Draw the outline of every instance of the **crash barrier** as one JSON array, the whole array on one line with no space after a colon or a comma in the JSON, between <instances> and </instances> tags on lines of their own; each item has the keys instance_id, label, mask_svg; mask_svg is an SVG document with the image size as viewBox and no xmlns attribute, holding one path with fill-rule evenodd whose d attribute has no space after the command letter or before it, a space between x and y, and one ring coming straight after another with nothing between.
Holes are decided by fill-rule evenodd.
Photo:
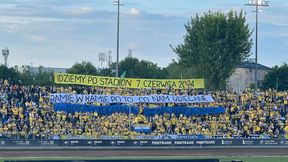
<instances>
[{"instance_id":1,"label":"crash barrier","mask_svg":"<svg viewBox=\"0 0 288 162\"><path fill-rule=\"evenodd\" d=\"M125 160L127 159L115 160L107 160L109 159L101 160L80 160L78 161L85 162L220 162L220 160L218 159L187 159L182 159L176 160L178 159L169 160L165 159L163 160L159 160L159 157L158 160L149 159L141 160L141 157L139 160L131 159ZM54 162L57 160L45 160L41 160L41 162ZM61 162L75 162L75 160L61 160ZM15 162L30 162L32 161L15 160L12 161ZM6 162L11 162L9 161L3 161ZM238 162L243 162L241 161L235 161ZM233 160L232 162L234 162Z\"/></svg>"},{"instance_id":2,"label":"crash barrier","mask_svg":"<svg viewBox=\"0 0 288 162\"><path fill-rule=\"evenodd\" d=\"M223 147L229 147L233 146L238 147L247 147L251 146L264 147L269 147L273 146L282 147L288 147L288 139L200 139L178 140L133 140L113 139L93 140L88 139L58 140L14 140L0 139L0 148L5 148L6 146L11 147L25 146L26 148L30 146L37 146L46 147L50 146L59 147L72 147L76 146L87 147L110 147L117 146L128 147L135 146L133 147L162 146L187 146L204 147L208 146Z\"/></svg>"}]
</instances>

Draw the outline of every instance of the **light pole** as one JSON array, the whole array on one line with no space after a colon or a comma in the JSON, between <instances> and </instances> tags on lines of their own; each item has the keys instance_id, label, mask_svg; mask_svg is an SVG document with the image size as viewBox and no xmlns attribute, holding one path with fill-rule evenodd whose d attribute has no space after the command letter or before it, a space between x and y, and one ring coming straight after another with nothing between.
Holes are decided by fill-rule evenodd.
<instances>
[{"instance_id":1,"label":"light pole","mask_svg":"<svg viewBox=\"0 0 288 162\"><path fill-rule=\"evenodd\" d=\"M113 4L118 6L116 7L118 8L117 11L117 50L116 65L116 77L120 76L119 75L119 25L120 21L119 23L120 18L119 20L120 14L120 5L124 5L120 3L120 0L115 0Z\"/></svg>"},{"instance_id":2,"label":"light pole","mask_svg":"<svg viewBox=\"0 0 288 162\"><path fill-rule=\"evenodd\" d=\"M263 0L249 0L247 4L244 4L250 6L255 6L256 8L256 26L255 33L256 31L255 36L255 90L259 89L258 88L258 20L259 6L264 7L268 7L270 2L271 1Z\"/></svg>"}]
</instances>

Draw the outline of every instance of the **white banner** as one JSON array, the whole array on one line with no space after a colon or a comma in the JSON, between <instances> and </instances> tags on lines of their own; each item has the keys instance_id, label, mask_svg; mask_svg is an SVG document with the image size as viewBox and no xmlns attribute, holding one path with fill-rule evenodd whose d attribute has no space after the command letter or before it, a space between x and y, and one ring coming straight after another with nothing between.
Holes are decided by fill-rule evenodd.
<instances>
[{"instance_id":1,"label":"white banner","mask_svg":"<svg viewBox=\"0 0 288 162\"><path fill-rule=\"evenodd\" d=\"M77 104L98 103L205 103L214 102L212 96L208 95L197 95L193 96L177 95L159 95L137 96L130 96L108 95L94 95L72 94L66 94L63 93L59 94L51 94L50 99L52 104L57 103L68 103Z\"/></svg>"}]
</instances>

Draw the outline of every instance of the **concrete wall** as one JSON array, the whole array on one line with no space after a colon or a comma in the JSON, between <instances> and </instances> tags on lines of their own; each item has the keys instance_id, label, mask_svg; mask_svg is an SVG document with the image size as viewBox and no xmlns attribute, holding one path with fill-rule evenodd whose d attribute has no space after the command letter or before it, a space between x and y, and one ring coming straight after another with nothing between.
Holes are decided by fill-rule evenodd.
<instances>
[{"instance_id":1,"label":"concrete wall","mask_svg":"<svg viewBox=\"0 0 288 162\"><path fill-rule=\"evenodd\" d=\"M235 72L233 73L227 81L227 90L232 90L232 89L238 93L239 93L246 89L247 88L249 88L251 84L255 82L255 69L245 68L236 68ZM269 70L258 69L258 85L260 85L262 81L263 81L265 76L269 71Z\"/></svg>"}]
</instances>

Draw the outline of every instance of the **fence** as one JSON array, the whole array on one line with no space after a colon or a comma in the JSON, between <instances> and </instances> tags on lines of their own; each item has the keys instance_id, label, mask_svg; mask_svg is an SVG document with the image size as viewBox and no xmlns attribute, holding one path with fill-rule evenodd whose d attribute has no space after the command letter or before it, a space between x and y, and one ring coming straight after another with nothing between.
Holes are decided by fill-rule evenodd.
<instances>
[{"instance_id":1,"label":"fence","mask_svg":"<svg viewBox=\"0 0 288 162\"><path fill-rule=\"evenodd\" d=\"M140 148L161 146L166 147L188 146L195 147L224 147L222 148L229 147L284 147L288 147L288 139L204 139L200 140L196 139L184 140L92 140L82 139L84 140L78 139L80 140L0 140L0 148L5 149L5 147L15 147L24 146L27 148L36 146L47 147L59 147L57 148L66 147L86 147L93 148L110 147L112 148L116 146L120 146L129 148L130 147L138 147Z\"/></svg>"}]
</instances>

